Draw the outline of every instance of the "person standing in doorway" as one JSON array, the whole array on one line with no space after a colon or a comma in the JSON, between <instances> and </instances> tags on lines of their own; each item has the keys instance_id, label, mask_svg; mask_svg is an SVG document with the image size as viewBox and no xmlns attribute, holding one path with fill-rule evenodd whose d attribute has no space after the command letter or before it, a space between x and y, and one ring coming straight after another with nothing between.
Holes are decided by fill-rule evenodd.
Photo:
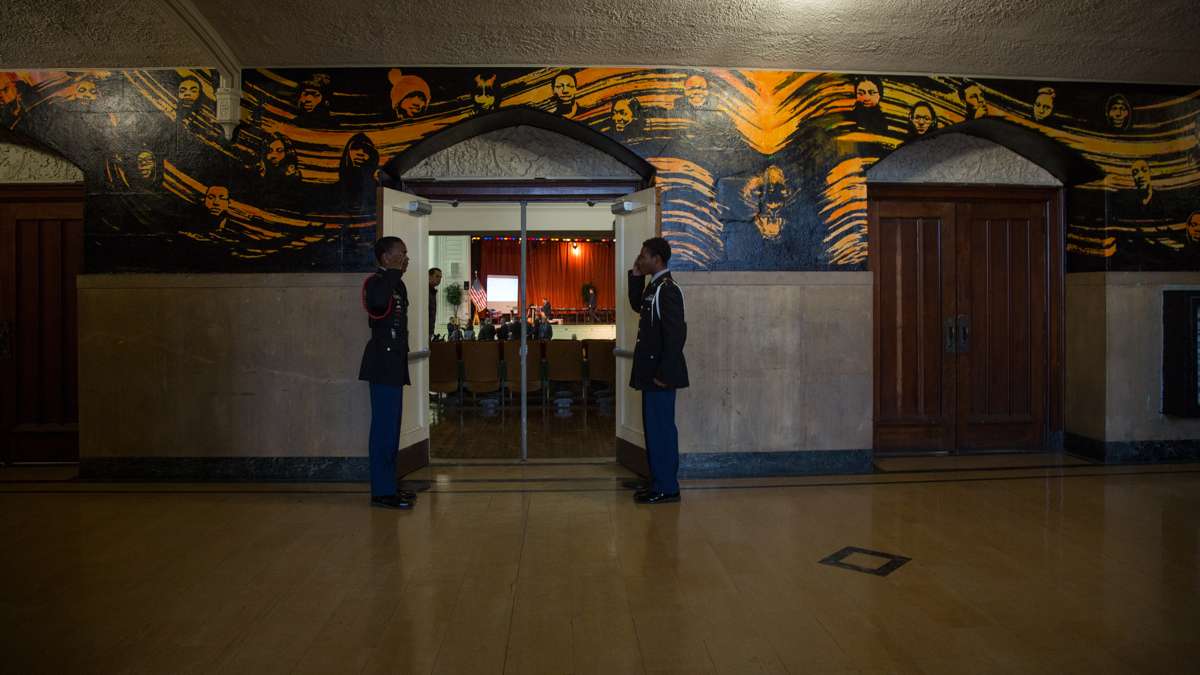
<instances>
[{"instance_id":1,"label":"person standing in doorway","mask_svg":"<svg viewBox=\"0 0 1200 675\"><path fill-rule=\"evenodd\" d=\"M635 494L635 502L643 504L678 502L680 498L677 475L679 462L678 431L675 422L676 391L689 385L687 366L683 351L686 340L686 325L682 292L671 276L668 265L671 254L669 243L660 236L645 241L628 277L628 293L631 306L640 316L630 386L642 392L643 423L650 474L650 485Z\"/></svg>"},{"instance_id":2,"label":"person standing in doorway","mask_svg":"<svg viewBox=\"0 0 1200 675\"><path fill-rule=\"evenodd\" d=\"M407 247L398 237L385 236L379 239L374 247L378 270L363 283L362 302L367 313L371 337L365 348L360 367L359 379L369 382L372 415L369 438L369 457L372 506L397 509L410 509L415 501L415 493L397 490L396 459L398 450L403 406L403 387L410 384L408 365L408 295L402 277L408 266Z\"/></svg>"},{"instance_id":3,"label":"person standing in doorway","mask_svg":"<svg viewBox=\"0 0 1200 675\"><path fill-rule=\"evenodd\" d=\"M435 333L437 306L437 290L442 280L443 275L441 268L434 267L429 269L428 275L429 293L428 318L429 316L428 330L431 342Z\"/></svg>"}]
</instances>

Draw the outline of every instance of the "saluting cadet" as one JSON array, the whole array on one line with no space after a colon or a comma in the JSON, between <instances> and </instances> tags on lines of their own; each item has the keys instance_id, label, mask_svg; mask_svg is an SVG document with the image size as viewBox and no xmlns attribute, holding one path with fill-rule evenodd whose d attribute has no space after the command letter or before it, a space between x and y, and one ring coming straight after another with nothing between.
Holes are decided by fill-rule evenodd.
<instances>
[{"instance_id":1,"label":"saluting cadet","mask_svg":"<svg viewBox=\"0 0 1200 675\"><path fill-rule=\"evenodd\" d=\"M668 267L671 251L668 242L659 236L645 241L628 277L628 293L632 309L640 313L637 342L635 346L630 386L642 392L643 422L651 480L649 485L635 494L637 503L653 504L679 501L678 467L679 463L678 433L675 421L676 391L689 385L687 366L683 351L687 333L682 292L672 278Z\"/></svg>"},{"instance_id":2,"label":"saluting cadet","mask_svg":"<svg viewBox=\"0 0 1200 675\"><path fill-rule=\"evenodd\" d=\"M408 368L408 295L402 277L408 266L407 247L400 238L388 236L379 239L374 247L379 269L364 281L362 292L362 304L367 313L371 337L364 350L358 379L369 382L372 415L369 439L369 456L372 506L400 509L412 508L416 494L397 489L396 464L403 406L403 387L410 384Z\"/></svg>"}]
</instances>

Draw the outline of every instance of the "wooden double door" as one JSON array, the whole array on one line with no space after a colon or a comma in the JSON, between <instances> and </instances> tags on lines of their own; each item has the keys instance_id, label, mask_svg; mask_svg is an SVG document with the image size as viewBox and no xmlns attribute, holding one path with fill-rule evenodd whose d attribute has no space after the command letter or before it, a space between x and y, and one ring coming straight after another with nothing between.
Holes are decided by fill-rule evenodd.
<instances>
[{"instance_id":1,"label":"wooden double door","mask_svg":"<svg viewBox=\"0 0 1200 675\"><path fill-rule=\"evenodd\" d=\"M1057 191L1052 190L885 187L870 188L870 264L874 278L874 441L876 449L917 451L1030 450L1045 448L1053 414L1051 403L1056 394L1058 350L1054 347L1060 324L1055 315L1061 311L1061 254Z\"/></svg>"}]
</instances>

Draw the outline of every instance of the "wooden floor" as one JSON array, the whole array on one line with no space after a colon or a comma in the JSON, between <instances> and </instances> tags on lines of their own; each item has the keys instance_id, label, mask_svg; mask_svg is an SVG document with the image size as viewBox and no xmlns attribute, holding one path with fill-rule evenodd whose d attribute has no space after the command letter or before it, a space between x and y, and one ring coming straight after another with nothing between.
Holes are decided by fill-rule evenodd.
<instances>
[{"instance_id":1,"label":"wooden floor","mask_svg":"<svg viewBox=\"0 0 1200 675\"><path fill-rule=\"evenodd\" d=\"M636 507L620 483L629 476L613 465L432 466L419 475L433 484L412 513L369 509L364 484L278 485L92 484L63 479L62 470L0 472L0 673L57 673L1174 673L1197 672L1200 633L1200 465L1121 467L1078 465L1010 469L1002 461L993 466L888 470L873 475L685 482L682 504ZM886 578L819 563L848 545L912 558ZM875 565L859 553L848 561Z\"/></svg>"},{"instance_id":2,"label":"wooden floor","mask_svg":"<svg viewBox=\"0 0 1200 675\"><path fill-rule=\"evenodd\" d=\"M462 405L456 405L454 397L449 397L447 405L431 405L430 452L432 457L438 459L519 459L521 451L520 399L507 402L491 412L486 411L467 394ZM591 400L585 405L576 388L573 405L561 410L551 401L544 404L540 396L532 396L528 405L528 450L530 458L580 459L585 458L613 458L615 454L615 420L610 397L604 405Z\"/></svg>"}]
</instances>

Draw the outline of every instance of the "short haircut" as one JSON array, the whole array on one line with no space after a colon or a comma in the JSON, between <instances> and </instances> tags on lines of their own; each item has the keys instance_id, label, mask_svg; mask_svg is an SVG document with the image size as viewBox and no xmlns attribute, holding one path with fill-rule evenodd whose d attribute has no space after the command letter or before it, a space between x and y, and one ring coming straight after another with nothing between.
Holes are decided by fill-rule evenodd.
<instances>
[{"instance_id":1,"label":"short haircut","mask_svg":"<svg viewBox=\"0 0 1200 675\"><path fill-rule=\"evenodd\" d=\"M874 84L881 96L883 94L884 88L881 77L867 75L857 77L854 81L856 87L863 82L870 82Z\"/></svg>"},{"instance_id":2,"label":"short haircut","mask_svg":"<svg viewBox=\"0 0 1200 675\"><path fill-rule=\"evenodd\" d=\"M643 246L651 255L660 257L664 264L668 262L671 256L671 249L667 240L661 237L654 237L643 242Z\"/></svg>"},{"instance_id":3,"label":"short haircut","mask_svg":"<svg viewBox=\"0 0 1200 675\"><path fill-rule=\"evenodd\" d=\"M401 242L400 238L393 236L385 236L378 239L374 245L374 252L377 263L382 264L384 255L388 253L394 245Z\"/></svg>"},{"instance_id":4,"label":"short haircut","mask_svg":"<svg viewBox=\"0 0 1200 675\"><path fill-rule=\"evenodd\" d=\"M429 275L433 275L435 273L442 273L441 269L437 267L434 267L429 269Z\"/></svg>"},{"instance_id":5,"label":"short haircut","mask_svg":"<svg viewBox=\"0 0 1200 675\"><path fill-rule=\"evenodd\" d=\"M966 94L967 90L977 86L982 94L982 86L977 83L968 80L959 84L957 88L957 92L959 99L965 103L966 101Z\"/></svg>"}]
</instances>

